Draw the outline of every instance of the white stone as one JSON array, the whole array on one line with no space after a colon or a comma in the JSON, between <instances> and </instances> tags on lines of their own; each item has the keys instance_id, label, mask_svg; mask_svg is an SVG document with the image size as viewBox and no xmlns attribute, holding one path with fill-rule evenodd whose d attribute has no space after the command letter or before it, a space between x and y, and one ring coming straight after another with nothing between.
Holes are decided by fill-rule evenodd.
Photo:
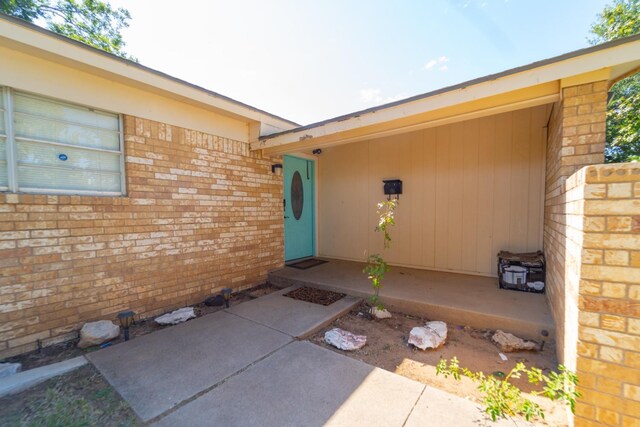
<instances>
[{"instance_id":1,"label":"white stone","mask_svg":"<svg viewBox=\"0 0 640 427\"><path fill-rule=\"evenodd\" d=\"M427 348L438 348L446 341L447 335L447 324L441 321L432 321L426 323L424 327L414 327L410 332L408 343L426 351Z\"/></svg>"},{"instance_id":2,"label":"white stone","mask_svg":"<svg viewBox=\"0 0 640 427\"><path fill-rule=\"evenodd\" d=\"M165 314L156 318L155 322L161 325L169 325L181 323L196 317L193 307L184 307L186 308L181 308L170 313Z\"/></svg>"},{"instance_id":3,"label":"white stone","mask_svg":"<svg viewBox=\"0 0 640 427\"><path fill-rule=\"evenodd\" d=\"M0 363L0 378L8 377L9 376L17 373L21 371L22 365L19 363Z\"/></svg>"},{"instance_id":4,"label":"white stone","mask_svg":"<svg viewBox=\"0 0 640 427\"><path fill-rule=\"evenodd\" d=\"M366 336L362 335L357 335L339 328L335 328L326 332L324 336L325 342L339 349L349 351L360 349L366 344Z\"/></svg>"},{"instance_id":5,"label":"white stone","mask_svg":"<svg viewBox=\"0 0 640 427\"><path fill-rule=\"evenodd\" d=\"M80 340L77 347L84 348L100 344L113 339L119 336L120 332L120 328L109 320L103 320L99 321L85 323L80 332Z\"/></svg>"},{"instance_id":6,"label":"white stone","mask_svg":"<svg viewBox=\"0 0 640 427\"><path fill-rule=\"evenodd\" d=\"M371 314L378 319L382 319L391 318L392 316L390 312L388 310L384 309L379 309L376 307L372 307L370 311Z\"/></svg>"},{"instance_id":7,"label":"white stone","mask_svg":"<svg viewBox=\"0 0 640 427\"><path fill-rule=\"evenodd\" d=\"M512 352L525 351L538 350L538 344L534 342L530 341L526 341L510 333L504 332L498 329L492 337L492 341L499 346L501 351L507 353Z\"/></svg>"}]
</instances>

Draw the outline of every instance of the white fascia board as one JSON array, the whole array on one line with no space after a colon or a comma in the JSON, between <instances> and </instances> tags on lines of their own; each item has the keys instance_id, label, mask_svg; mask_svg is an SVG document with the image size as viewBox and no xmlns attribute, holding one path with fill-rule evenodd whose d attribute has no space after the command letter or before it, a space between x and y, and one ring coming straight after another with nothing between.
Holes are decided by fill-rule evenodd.
<instances>
[{"instance_id":1,"label":"white fascia board","mask_svg":"<svg viewBox=\"0 0 640 427\"><path fill-rule=\"evenodd\" d=\"M571 77L624 64L640 61L640 39L618 45L562 60L512 74L506 75L449 91L406 102L399 101L388 107L382 106L378 109L365 110L362 114L354 113L353 117L343 117L331 120L317 126L310 126L271 137L264 137L250 146L253 150L270 148L334 134L404 118L419 114L473 101Z\"/></svg>"}]
</instances>

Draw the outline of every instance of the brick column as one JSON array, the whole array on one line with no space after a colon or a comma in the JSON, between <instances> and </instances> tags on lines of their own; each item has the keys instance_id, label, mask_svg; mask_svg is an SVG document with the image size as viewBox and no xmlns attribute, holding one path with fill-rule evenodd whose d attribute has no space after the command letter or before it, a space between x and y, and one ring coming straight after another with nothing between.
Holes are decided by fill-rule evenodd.
<instances>
[{"instance_id":1,"label":"brick column","mask_svg":"<svg viewBox=\"0 0 640 427\"><path fill-rule=\"evenodd\" d=\"M581 426L605 425L610 426L640 426L640 165L632 163L592 166L578 172L584 182L583 220L579 296L578 356L577 368L582 396L577 406L575 424Z\"/></svg>"},{"instance_id":2,"label":"brick column","mask_svg":"<svg viewBox=\"0 0 640 427\"><path fill-rule=\"evenodd\" d=\"M577 184L567 182L567 178L583 166L604 163L605 125L608 81L601 81L563 88L562 99L554 105L548 129L546 177L545 188L544 249L547 262L547 297L556 325L556 336L559 361L575 369L576 356L578 305L578 270L580 251L575 249L581 246L573 231L581 220L579 203L575 202L581 197L575 194L574 188Z\"/></svg>"}]
</instances>

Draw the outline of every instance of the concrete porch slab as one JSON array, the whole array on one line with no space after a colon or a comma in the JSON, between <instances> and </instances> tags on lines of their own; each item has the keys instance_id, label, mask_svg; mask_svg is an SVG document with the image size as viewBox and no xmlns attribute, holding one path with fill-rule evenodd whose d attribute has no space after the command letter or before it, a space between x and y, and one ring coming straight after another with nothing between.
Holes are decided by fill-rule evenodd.
<instances>
[{"instance_id":1,"label":"concrete porch slab","mask_svg":"<svg viewBox=\"0 0 640 427\"><path fill-rule=\"evenodd\" d=\"M87 357L131 406L142 421L148 421L201 392L205 391L251 364L275 351L291 341L292 337L223 311L215 313L155 332L118 345L90 353Z\"/></svg>"},{"instance_id":2,"label":"concrete porch slab","mask_svg":"<svg viewBox=\"0 0 640 427\"><path fill-rule=\"evenodd\" d=\"M282 296L297 287L293 286L260 298L231 307L228 311L239 316L297 338L303 338L329 324L337 318L345 314L360 302L360 298L347 295L342 299L328 306L319 305Z\"/></svg>"},{"instance_id":3,"label":"concrete porch slab","mask_svg":"<svg viewBox=\"0 0 640 427\"><path fill-rule=\"evenodd\" d=\"M540 338L540 331L545 328L553 338L555 328L551 314L543 294L538 294L499 289L495 278L454 273L398 267L394 266L386 274L380 294L382 300L389 309L460 325L468 325L476 328L501 329L523 337L536 340ZM366 299L371 293L371 284L363 273L364 263L332 259L328 258L329 262L306 270L302 270L286 267L269 274L269 281L276 286L283 287L294 286L313 286L342 292Z\"/></svg>"},{"instance_id":4,"label":"concrete porch slab","mask_svg":"<svg viewBox=\"0 0 640 427\"><path fill-rule=\"evenodd\" d=\"M209 425L232 426L336 426L355 425L378 426L402 426L426 386L422 384L305 342L295 341L207 393L183 406L159 421L156 426L192 426Z\"/></svg>"}]
</instances>

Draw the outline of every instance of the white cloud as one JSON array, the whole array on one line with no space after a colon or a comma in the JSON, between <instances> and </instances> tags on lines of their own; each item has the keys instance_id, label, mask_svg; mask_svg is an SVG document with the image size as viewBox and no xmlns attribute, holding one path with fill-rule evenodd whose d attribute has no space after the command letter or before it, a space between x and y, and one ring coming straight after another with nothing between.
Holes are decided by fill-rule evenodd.
<instances>
[{"instance_id":1,"label":"white cloud","mask_svg":"<svg viewBox=\"0 0 640 427\"><path fill-rule=\"evenodd\" d=\"M444 64L450 61L449 57L445 56L441 56L430 60L424 65L424 69L428 70L432 70L436 66L440 65L441 66L436 69L443 72L448 70L448 66L442 64Z\"/></svg>"},{"instance_id":2,"label":"white cloud","mask_svg":"<svg viewBox=\"0 0 640 427\"><path fill-rule=\"evenodd\" d=\"M448 61L449 62L449 57L443 55L436 58L431 59L425 64L424 65L424 69L427 70L431 70L435 69L435 67L439 65L440 66L436 69L439 71L446 71L450 68L449 67L445 65Z\"/></svg>"},{"instance_id":3,"label":"white cloud","mask_svg":"<svg viewBox=\"0 0 640 427\"><path fill-rule=\"evenodd\" d=\"M428 70L429 70L435 66L436 64L437 66L438 61L434 59L432 59L425 64L424 68Z\"/></svg>"}]
</instances>

